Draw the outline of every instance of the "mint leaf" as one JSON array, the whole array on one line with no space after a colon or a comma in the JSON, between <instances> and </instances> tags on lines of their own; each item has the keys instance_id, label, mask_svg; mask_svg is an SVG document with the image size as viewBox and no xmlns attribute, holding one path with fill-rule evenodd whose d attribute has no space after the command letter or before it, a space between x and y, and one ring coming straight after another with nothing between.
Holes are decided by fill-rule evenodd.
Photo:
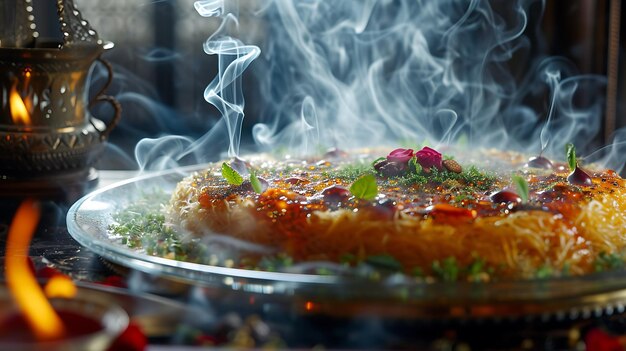
<instances>
[{"instance_id":1,"label":"mint leaf","mask_svg":"<svg viewBox=\"0 0 626 351\"><path fill-rule=\"evenodd\" d=\"M528 201L529 199L529 189L527 181L522 177L517 175L512 176L512 180L515 185L518 194L524 203Z\"/></svg>"},{"instance_id":2,"label":"mint leaf","mask_svg":"<svg viewBox=\"0 0 626 351\"><path fill-rule=\"evenodd\" d=\"M572 143L568 143L567 145L566 143L566 155L568 164L571 171L574 171L577 166L576 155L575 147Z\"/></svg>"},{"instance_id":3,"label":"mint leaf","mask_svg":"<svg viewBox=\"0 0 626 351\"><path fill-rule=\"evenodd\" d=\"M422 167L417 161L416 157L412 157L408 163L410 171L411 169L414 173L418 174L422 172Z\"/></svg>"},{"instance_id":4,"label":"mint leaf","mask_svg":"<svg viewBox=\"0 0 626 351\"><path fill-rule=\"evenodd\" d=\"M244 180L242 176L227 163L223 161L222 165L221 170L222 175L224 178L229 184L238 186L242 184Z\"/></svg>"},{"instance_id":5,"label":"mint leaf","mask_svg":"<svg viewBox=\"0 0 626 351\"><path fill-rule=\"evenodd\" d=\"M263 192L263 188L261 183L259 179L256 175L256 173L254 170L250 170L250 182L253 189L256 193L260 194Z\"/></svg>"},{"instance_id":6,"label":"mint leaf","mask_svg":"<svg viewBox=\"0 0 626 351\"><path fill-rule=\"evenodd\" d=\"M354 196L360 199L367 200L373 200L378 194L378 188L375 176L371 174L366 174L357 179L351 186L349 190Z\"/></svg>"}]
</instances>

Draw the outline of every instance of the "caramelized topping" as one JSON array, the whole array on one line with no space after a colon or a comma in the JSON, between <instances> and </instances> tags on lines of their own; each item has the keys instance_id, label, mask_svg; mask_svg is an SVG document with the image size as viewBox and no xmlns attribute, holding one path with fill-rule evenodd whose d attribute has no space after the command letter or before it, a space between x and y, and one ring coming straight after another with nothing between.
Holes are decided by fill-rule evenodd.
<instances>
[{"instance_id":1,"label":"caramelized topping","mask_svg":"<svg viewBox=\"0 0 626 351\"><path fill-rule=\"evenodd\" d=\"M483 184L479 179L487 179L472 166L460 173L454 173L458 164L443 160L444 170L438 171L431 166L431 174L408 172L406 164L382 159L375 163L372 168L360 170L357 166L336 161L319 165L313 161L283 165L269 165L257 170L264 192L256 194L247 179L241 186L229 185L210 172L196 178L196 182L202 190L198 200L203 207L225 206L231 201L252 200L262 216L275 220L286 217L304 220L314 211L333 211L341 209L366 212L381 218L393 219L398 212L419 218L426 216L442 220L473 219L478 217L501 216L513 211L546 210L572 218L579 212L581 201L593 198L594 194L611 191L614 187L623 186L623 180L614 172L605 172L601 174L593 187L578 188L594 184L591 176L578 168L569 176L556 169L550 174L534 174L531 170L528 176L528 191L531 196L523 207L521 195L504 188L511 183L508 177L500 178L493 176ZM359 199L347 189L361 176L375 170L380 176L376 179L378 196L373 199ZM528 165L537 168L553 167L552 163L544 157L531 158ZM270 167L283 167L274 170Z\"/></svg>"},{"instance_id":2,"label":"caramelized topping","mask_svg":"<svg viewBox=\"0 0 626 351\"><path fill-rule=\"evenodd\" d=\"M473 219L477 217L477 212L468 209L456 207L448 204L437 204L427 207L423 212L437 219L444 217L443 219L447 218L458 219Z\"/></svg>"}]
</instances>

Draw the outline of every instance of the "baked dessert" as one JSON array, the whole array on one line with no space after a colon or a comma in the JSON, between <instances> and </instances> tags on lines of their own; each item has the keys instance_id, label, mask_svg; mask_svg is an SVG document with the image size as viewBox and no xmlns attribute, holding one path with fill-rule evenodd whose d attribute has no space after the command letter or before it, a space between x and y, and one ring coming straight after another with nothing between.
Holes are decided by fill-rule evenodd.
<instances>
[{"instance_id":1,"label":"baked dessert","mask_svg":"<svg viewBox=\"0 0 626 351\"><path fill-rule=\"evenodd\" d=\"M622 252L626 246L626 183L615 171L583 169L577 163L574 148L569 145L566 163L555 163L542 156L528 160L519 153L485 150L471 156L452 152L447 156L432 148L410 149L402 148L383 153L377 150L367 150L349 153L334 150L317 159L279 161L264 157L244 161L240 159L210 165L206 171L193 174L178 183L168 206L166 221L196 236L221 235L260 245L270 250L272 257L287 257L289 262L333 262L349 266L369 265L391 271L400 271L410 275L448 280L466 279L473 280L542 278L548 276L581 275L623 264ZM251 252L242 256L234 265L245 268L254 268L269 255Z\"/></svg>"}]
</instances>

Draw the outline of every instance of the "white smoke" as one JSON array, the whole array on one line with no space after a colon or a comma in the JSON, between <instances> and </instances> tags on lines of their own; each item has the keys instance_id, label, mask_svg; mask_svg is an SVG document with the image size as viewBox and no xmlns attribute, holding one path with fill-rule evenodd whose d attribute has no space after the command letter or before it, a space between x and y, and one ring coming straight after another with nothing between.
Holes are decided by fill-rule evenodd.
<instances>
[{"instance_id":1,"label":"white smoke","mask_svg":"<svg viewBox=\"0 0 626 351\"><path fill-rule=\"evenodd\" d=\"M573 141L580 150L597 147L590 144L600 129L605 78L600 76L579 76L572 64L565 59L532 55L531 38L535 28L527 28L530 14L542 16L545 2L523 0L502 2L445 0L441 1L303 1L275 0L268 3L258 12L269 25L257 75L266 108L263 121L253 127L253 137L262 149L287 148L296 155L331 146L348 149L373 145L420 144L427 141L434 145L454 143L462 139L473 146L486 146L540 153L563 158L563 145ZM315 110L315 123L302 123L302 109ZM312 124L319 129L314 133L311 129Z\"/></svg>"},{"instance_id":2,"label":"white smoke","mask_svg":"<svg viewBox=\"0 0 626 351\"><path fill-rule=\"evenodd\" d=\"M310 154L329 147L348 149L376 145L421 144L428 141L432 146L462 142L474 147L486 146L517 150L564 159L563 145L573 141L582 155L587 151L588 159L617 170L625 163L620 154L624 132L617 132L614 144L590 155L599 145L591 144L600 131L605 80L602 76L580 76L571 63L564 59L544 56L532 44L542 42L536 28L529 28L529 16L542 17L545 3L540 0L495 1L463 0L365 0L361 1L297 0L247 1L241 3L264 23L252 33L239 26L239 5L238 1L204 0L193 4L201 16L222 18L222 25L204 44L205 53L218 55L218 74L205 91L205 99L216 107L222 115L222 121L198 141L176 136L162 139L176 151L169 154L154 141L140 142L138 158L152 153L152 158L142 163L173 166L183 157L201 155L206 148L213 149L228 135L228 155L233 156L239 152L245 108L241 80L244 70L256 59L252 71L260 85L245 89L259 95L263 111L254 110L251 134L257 146L252 151L274 151L281 147L296 155ZM241 40L259 45L245 45Z\"/></svg>"},{"instance_id":3,"label":"white smoke","mask_svg":"<svg viewBox=\"0 0 626 351\"><path fill-rule=\"evenodd\" d=\"M207 54L218 55L218 73L214 80L207 87L204 94L205 100L212 104L218 109L226 123L230 143L228 155L232 157L239 154L241 131L244 115L244 99L242 91L242 74L250 64L260 53L260 49L252 45L245 45L239 40L226 34L230 24L238 25L236 15L232 13L226 13L223 17L223 21L219 29L204 43L204 49ZM199 13L204 16L208 15L223 14L223 9L207 8L207 1L197 1L196 9L200 8ZM223 5L221 1L213 1L209 4Z\"/></svg>"}]
</instances>

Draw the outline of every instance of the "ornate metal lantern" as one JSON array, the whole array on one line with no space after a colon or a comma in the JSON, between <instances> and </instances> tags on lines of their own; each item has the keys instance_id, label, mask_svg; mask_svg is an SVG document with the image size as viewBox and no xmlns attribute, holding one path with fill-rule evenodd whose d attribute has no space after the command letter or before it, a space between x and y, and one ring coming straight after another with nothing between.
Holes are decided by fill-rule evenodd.
<instances>
[{"instance_id":1,"label":"ornate metal lantern","mask_svg":"<svg viewBox=\"0 0 626 351\"><path fill-rule=\"evenodd\" d=\"M98 177L93 166L104 147L107 137L120 118L121 108L114 98L103 93L112 80L112 70L110 65L99 56L114 45L102 41L75 7L72 0L0 0L2 26L0 34L0 196L45 196L81 192L88 182ZM98 93L88 102L88 80L95 61L103 63L109 73L107 81ZM93 117L88 110L92 105L104 102L111 104L115 113L107 123Z\"/></svg>"}]
</instances>

